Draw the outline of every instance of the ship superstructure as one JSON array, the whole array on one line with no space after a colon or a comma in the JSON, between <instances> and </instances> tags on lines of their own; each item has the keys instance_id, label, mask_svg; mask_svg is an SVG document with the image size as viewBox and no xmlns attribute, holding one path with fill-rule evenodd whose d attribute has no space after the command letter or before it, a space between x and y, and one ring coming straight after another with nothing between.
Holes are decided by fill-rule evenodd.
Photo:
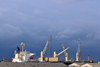
<instances>
[{"instance_id":1,"label":"ship superstructure","mask_svg":"<svg viewBox=\"0 0 100 67\"><path fill-rule=\"evenodd\" d=\"M32 56L36 55L34 54L36 53L30 53L30 52L25 50L24 52L24 48L25 44L24 45L22 41L21 46L22 44L22 50L21 52L18 46L17 49L15 51L15 58L12 58L12 62L23 62L34 61Z\"/></svg>"}]
</instances>

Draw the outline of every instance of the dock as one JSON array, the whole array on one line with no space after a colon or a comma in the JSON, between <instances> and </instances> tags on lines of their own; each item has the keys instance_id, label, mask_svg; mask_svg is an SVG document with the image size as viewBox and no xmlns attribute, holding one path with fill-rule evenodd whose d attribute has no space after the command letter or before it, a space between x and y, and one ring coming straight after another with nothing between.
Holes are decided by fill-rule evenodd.
<instances>
[{"instance_id":1,"label":"dock","mask_svg":"<svg viewBox=\"0 0 100 67\"><path fill-rule=\"evenodd\" d=\"M8 62L0 62L0 67L69 67L65 64L61 63L56 63L44 62L24 62L20 63Z\"/></svg>"}]
</instances>

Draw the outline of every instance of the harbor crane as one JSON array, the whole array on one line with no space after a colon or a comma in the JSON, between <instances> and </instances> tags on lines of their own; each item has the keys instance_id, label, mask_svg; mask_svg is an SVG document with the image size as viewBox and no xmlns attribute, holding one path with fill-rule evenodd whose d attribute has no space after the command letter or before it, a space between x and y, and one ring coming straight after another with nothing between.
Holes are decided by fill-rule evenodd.
<instances>
[{"instance_id":1,"label":"harbor crane","mask_svg":"<svg viewBox=\"0 0 100 67\"><path fill-rule=\"evenodd\" d=\"M58 62L59 58L56 56L58 56L68 49L71 47L69 47L65 49L64 50L57 54L56 55L56 51L54 51L54 57L50 57L49 60L49 62Z\"/></svg>"},{"instance_id":2,"label":"harbor crane","mask_svg":"<svg viewBox=\"0 0 100 67\"><path fill-rule=\"evenodd\" d=\"M65 61L68 61L68 52L64 51L65 57ZM63 42L61 42L63 50L65 50L65 46L64 48Z\"/></svg>"},{"instance_id":3,"label":"harbor crane","mask_svg":"<svg viewBox=\"0 0 100 67\"><path fill-rule=\"evenodd\" d=\"M64 49L64 50L57 54L56 53L54 50L54 58L55 58L64 52L70 48L69 46L68 48Z\"/></svg>"},{"instance_id":4,"label":"harbor crane","mask_svg":"<svg viewBox=\"0 0 100 67\"><path fill-rule=\"evenodd\" d=\"M49 41L48 39L47 42L43 50L42 52L41 50L41 54L40 61L43 61L44 55L46 51Z\"/></svg>"},{"instance_id":5,"label":"harbor crane","mask_svg":"<svg viewBox=\"0 0 100 67\"><path fill-rule=\"evenodd\" d=\"M81 42L80 41L78 48L76 55L76 61L79 61L80 49Z\"/></svg>"}]
</instances>

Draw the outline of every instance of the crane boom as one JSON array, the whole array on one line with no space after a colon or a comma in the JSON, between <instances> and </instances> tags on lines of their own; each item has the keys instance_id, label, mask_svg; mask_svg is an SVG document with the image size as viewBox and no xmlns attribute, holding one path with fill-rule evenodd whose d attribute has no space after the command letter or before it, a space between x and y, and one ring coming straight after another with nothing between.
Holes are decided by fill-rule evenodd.
<instances>
[{"instance_id":1,"label":"crane boom","mask_svg":"<svg viewBox=\"0 0 100 67\"><path fill-rule=\"evenodd\" d=\"M49 41L50 40L48 40L43 50L43 53L44 55L47 48Z\"/></svg>"},{"instance_id":2,"label":"crane boom","mask_svg":"<svg viewBox=\"0 0 100 67\"><path fill-rule=\"evenodd\" d=\"M69 47L67 48L55 56L58 56L68 49L71 47Z\"/></svg>"},{"instance_id":3,"label":"crane boom","mask_svg":"<svg viewBox=\"0 0 100 67\"><path fill-rule=\"evenodd\" d=\"M80 48L81 42L80 42L77 50L76 57L76 61L77 61L81 60L81 56L80 53L81 49Z\"/></svg>"},{"instance_id":4,"label":"crane boom","mask_svg":"<svg viewBox=\"0 0 100 67\"><path fill-rule=\"evenodd\" d=\"M80 42L78 48L77 52L80 53L80 47L81 43Z\"/></svg>"},{"instance_id":5,"label":"crane boom","mask_svg":"<svg viewBox=\"0 0 100 67\"><path fill-rule=\"evenodd\" d=\"M65 50L65 48L63 44L63 42L61 42L63 50ZM65 56L66 55L66 51L64 51Z\"/></svg>"}]
</instances>

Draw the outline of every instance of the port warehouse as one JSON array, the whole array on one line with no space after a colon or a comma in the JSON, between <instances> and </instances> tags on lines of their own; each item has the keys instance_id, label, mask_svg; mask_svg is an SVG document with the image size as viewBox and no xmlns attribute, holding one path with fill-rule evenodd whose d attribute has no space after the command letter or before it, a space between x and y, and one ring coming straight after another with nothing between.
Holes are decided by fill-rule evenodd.
<instances>
[{"instance_id":1,"label":"port warehouse","mask_svg":"<svg viewBox=\"0 0 100 67\"><path fill-rule=\"evenodd\" d=\"M100 67L100 63L73 63L69 65L67 66L69 67Z\"/></svg>"}]
</instances>

